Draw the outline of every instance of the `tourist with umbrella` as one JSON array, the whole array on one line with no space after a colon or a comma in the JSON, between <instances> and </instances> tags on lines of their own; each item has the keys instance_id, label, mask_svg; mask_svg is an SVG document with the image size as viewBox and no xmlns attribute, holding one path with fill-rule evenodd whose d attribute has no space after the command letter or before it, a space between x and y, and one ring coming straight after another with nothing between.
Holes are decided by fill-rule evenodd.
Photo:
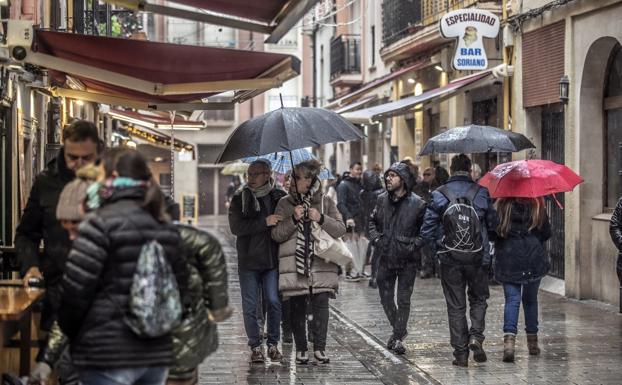
<instances>
[{"instance_id":1,"label":"tourist with umbrella","mask_svg":"<svg viewBox=\"0 0 622 385\"><path fill-rule=\"evenodd\" d=\"M583 180L566 166L543 160L523 160L501 164L479 181L480 185L488 188L493 198L497 198L495 205L500 219L495 246L495 254L494 271L495 279L503 284L505 298L504 313L504 341L503 362L514 362L516 337L520 306L522 302L525 319L525 327L529 355L537 355L541 352L538 343L538 291L541 280L548 272L549 264L544 244L551 237L551 228L545 207L543 196L571 190Z\"/></svg>"}]
</instances>

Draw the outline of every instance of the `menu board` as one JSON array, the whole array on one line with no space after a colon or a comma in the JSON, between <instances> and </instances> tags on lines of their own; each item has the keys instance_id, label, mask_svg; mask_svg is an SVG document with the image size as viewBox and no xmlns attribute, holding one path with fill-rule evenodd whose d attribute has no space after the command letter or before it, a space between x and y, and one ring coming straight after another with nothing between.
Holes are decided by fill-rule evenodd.
<instances>
[{"instance_id":1,"label":"menu board","mask_svg":"<svg viewBox=\"0 0 622 385\"><path fill-rule=\"evenodd\" d=\"M189 222L196 223L197 211L197 195L183 195L181 205L181 218L182 222Z\"/></svg>"}]
</instances>

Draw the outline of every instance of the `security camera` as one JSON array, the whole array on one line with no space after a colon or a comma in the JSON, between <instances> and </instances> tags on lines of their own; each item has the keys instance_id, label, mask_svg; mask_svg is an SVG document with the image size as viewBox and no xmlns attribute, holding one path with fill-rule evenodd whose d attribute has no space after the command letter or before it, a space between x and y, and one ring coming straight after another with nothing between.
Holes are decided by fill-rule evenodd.
<instances>
[{"instance_id":1,"label":"security camera","mask_svg":"<svg viewBox=\"0 0 622 385\"><path fill-rule=\"evenodd\" d=\"M24 47L20 46L16 46L12 48L12 56L17 60L21 61L25 59L27 55L27 51Z\"/></svg>"}]
</instances>

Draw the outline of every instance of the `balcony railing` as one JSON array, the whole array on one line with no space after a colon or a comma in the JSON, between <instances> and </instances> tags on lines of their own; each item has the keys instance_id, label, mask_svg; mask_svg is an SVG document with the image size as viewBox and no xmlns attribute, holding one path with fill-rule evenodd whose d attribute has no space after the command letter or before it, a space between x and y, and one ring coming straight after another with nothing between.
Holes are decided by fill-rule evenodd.
<instances>
[{"instance_id":1,"label":"balcony railing","mask_svg":"<svg viewBox=\"0 0 622 385\"><path fill-rule=\"evenodd\" d=\"M470 7L477 4L479 0L423 0L421 5L422 9L422 24L425 26L436 23L439 21L444 14L451 11Z\"/></svg>"},{"instance_id":2,"label":"balcony railing","mask_svg":"<svg viewBox=\"0 0 622 385\"><path fill-rule=\"evenodd\" d=\"M331 41L331 80L345 74L361 74L360 58L361 56L360 49L360 35L339 35Z\"/></svg>"},{"instance_id":3,"label":"balcony railing","mask_svg":"<svg viewBox=\"0 0 622 385\"><path fill-rule=\"evenodd\" d=\"M399 40L412 33L413 28L421 24L421 0L384 0L382 4L383 30L383 45L387 46Z\"/></svg>"}]
</instances>

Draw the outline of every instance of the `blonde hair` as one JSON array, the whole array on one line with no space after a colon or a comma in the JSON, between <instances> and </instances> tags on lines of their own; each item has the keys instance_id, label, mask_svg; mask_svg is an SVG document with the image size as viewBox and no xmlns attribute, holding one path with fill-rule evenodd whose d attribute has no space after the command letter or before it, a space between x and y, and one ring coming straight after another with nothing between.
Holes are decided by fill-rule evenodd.
<instances>
[{"instance_id":1,"label":"blonde hair","mask_svg":"<svg viewBox=\"0 0 622 385\"><path fill-rule=\"evenodd\" d=\"M544 205L544 201L542 197L536 198L501 198L496 201L495 206L500 219L500 223L498 227L498 232L501 237L506 238L510 230L511 224L511 216L512 208L515 203L526 203L531 205L529 226L528 230L531 231L537 228L542 228L546 217L546 213Z\"/></svg>"}]
</instances>

